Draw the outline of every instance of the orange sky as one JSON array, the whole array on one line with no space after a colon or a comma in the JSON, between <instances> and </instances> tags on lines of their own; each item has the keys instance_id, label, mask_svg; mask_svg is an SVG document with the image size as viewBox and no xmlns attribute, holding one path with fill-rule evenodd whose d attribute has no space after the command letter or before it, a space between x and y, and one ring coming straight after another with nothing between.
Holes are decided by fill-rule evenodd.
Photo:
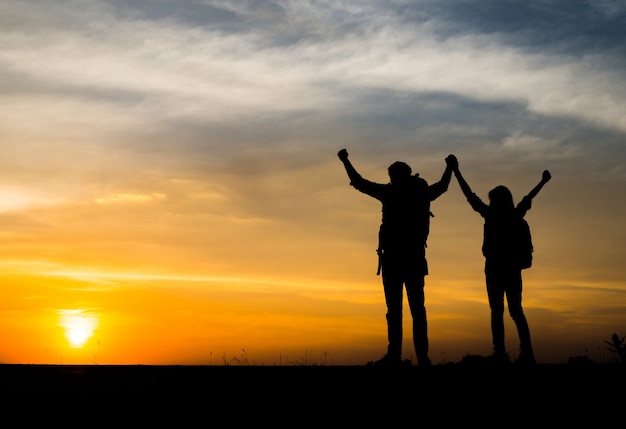
<instances>
[{"instance_id":1,"label":"orange sky","mask_svg":"<svg viewBox=\"0 0 626 429\"><path fill-rule=\"evenodd\" d=\"M350 188L335 154L331 152L322 177L334 176L324 195L304 201L305 207L295 207L304 219L296 222L238 218L184 210L171 198L151 198L152 192L132 198L84 198L43 206L26 206L3 215L5 227L2 249L2 320L0 324L4 346L0 351L0 361L8 363L216 364L231 363L283 364L296 362L363 363L381 356L386 346L383 294L376 272L375 238L379 217L379 204ZM554 192L561 187L557 168L553 179L536 199L528 218L533 228L536 251L534 267L524 272L525 285L524 302L539 360L560 362L573 355L586 354L598 359L610 357L601 343L623 324L623 290L617 265L612 276L610 255L605 245L584 253L585 238L568 232L581 221L574 213L564 221L564 208ZM489 321L480 250L482 219L470 209L453 181L449 191L433 204L434 214L428 251L431 274L426 279L426 294L433 361L455 361L467 354L489 354ZM77 311L98 323L82 348L71 348L61 317L69 311ZM208 213L216 196L206 191L193 202L181 196L182 205L205 206ZM507 315L507 342L513 355L517 349L516 333ZM336 206L333 218L320 214L319 206ZM610 244L613 239L608 230L596 238ZM408 336L404 354L409 358L414 354ZM317 222L306 214L308 209L319 214ZM370 175L382 177L383 167Z\"/></svg>"},{"instance_id":2,"label":"orange sky","mask_svg":"<svg viewBox=\"0 0 626 429\"><path fill-rule=\"evenodd\" d=\"M544 42L561 38L547 34L541 45L530 39L536 32L493 33L483 20L470 21L443 6L419 2L414 16L394 3L382 14L376 1L359 5L286 2L272 8L244 2L189 2L190 15L175 2L133 3L94 0L73 8L70 1L45 12L30 3L8 0L0 20L0 265L0 363L195 364L362 364L381 357L386 349L385 311L381 280L375 273L380 204L352 189L335 153L346 146L357 169L368 179L385 183L387 165L403 159L431 183L441 178L447 154L454 153L469 184L484 200L495 185L509 185L517 202L538 182L545 168L554 176L536 198L528 215L536 251L534 267L524 272L524 305L539 362L560 362L581 354L603 362L613 357L604 343L615 332L626 336L626 203L623 197L626 184L624 59L613 55L621 40L593 43L597 33L571 38L573 45ZM454 179L448 192L435 202L427 256L426 299L432 362L456 361L466 354L490 354L489 314L482 270L482 218L469 207ZM586 25L608 28L624 19L623 9L608 10L591 1L595 21L583 14ZM544 27L532 21L554 16L528 13L527 28L566 32L569 25ZM517 354L517 334L505 313L507 346L512 357ZM404 358L413 358L407 307Z\"/></svg>"}]
</instances>

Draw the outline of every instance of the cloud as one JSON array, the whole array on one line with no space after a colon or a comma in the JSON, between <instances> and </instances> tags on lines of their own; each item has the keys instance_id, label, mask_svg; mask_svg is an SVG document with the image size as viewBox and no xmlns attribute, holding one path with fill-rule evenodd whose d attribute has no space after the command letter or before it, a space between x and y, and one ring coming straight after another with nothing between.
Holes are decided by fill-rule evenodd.
<instances>
[{"instance_id":1,"label":"cloud","mask_svg":"<svg viewBox=\"0 0 626 429\"><path fill-rule=\"evenodd\" d=\"M166 198L164 194L157 193L150 195L143 194L123 193L118 194L110 195L103 197L97 198L95 201L99 204L130 204L143 203Z\"/></svg>"},{"instance_id":2,"label":"cloud","mask_svg":"<svg viewBox=\"0 0 626 429\"><path fill-rule=\"evenodd\" d=\"M309 223L326 232L324 221L345 218L337 199L346 180L334 156L339 147L352 148L361 169L376 180L385 180L384 167L397 158L413 159L415 169L432 182L441 175L443 156L457 152L481 190L497 177L508 177L513 185L524 183L549 166L559 179L577 188L584 179L576 176L584 162L585 177L600 186L611 180L623 180L623 135L626 130L622 37L613 30L624 18L615 2L560 2L514 2L515 14L497 2L373 1L360 2L300 1L254 2L205 1L165 2L63 2L44 10L41 3L7 1L0 34L3 91L0 101L3 129L2 154L7 166L0 174L6 186L23 194L12 205L55 194L55 201L85 207L83 201L116 201L107 210L141 197L146 204L134 205L139 220L153 206L174 213L201 213L218 218L267 222ZM350 204L364 204L354 195Z\"/></svg>"},{"instance_id":3,"label":"cloud","mask_svg":"<svg viewBox=\"0 0 626 429\"><path fill-rule=\"evenodd\" d=\"M396 11L403 3L393 3L389 9L375 2L358 6L348 3L317 2L307 6L299 2L283 2L258 9L257 3L212 2L206 9L207 24L201 27L165 14L157 19L139 19L136 14L124 15L101 3L80 13L59 8L52 9L49 23L40 29L11 26L3 32L4 58L7 68L57 95L91 102L119 105L118 114L145 118L155 123L184 121L203 125L227 122L233 124L259 116L264 118L303 112L341 111L360 104L362 91L390 89L407 94L444 92L488 102L517 101L539 114L565 115L624 130L623 69L604 69L607 55L602 52L579 56L555 56L549 51L521 49L481 30L439 37L436 31L446 25L444 13L425 23L404 21ZM255 23L246 31L214 26L210 15L219 9L234 13L235 21ZM301 37L284 44L274 37L286 32L287 22L299 28ZM21 7L20 17L40 16L38 10ZM69 28L59 24L73 21ZM325 31L334 27L342 31Z\"/></svg>"}]
</instances>

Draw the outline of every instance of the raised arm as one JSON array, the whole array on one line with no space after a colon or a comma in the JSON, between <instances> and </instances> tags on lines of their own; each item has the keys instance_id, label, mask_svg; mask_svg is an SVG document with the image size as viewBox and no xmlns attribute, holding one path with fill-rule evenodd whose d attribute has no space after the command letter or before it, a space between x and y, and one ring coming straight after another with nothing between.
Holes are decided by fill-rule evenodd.
<instances>
[{"instance_id":1,"label":"raised arm","mask_svg":"<svg viewBox=\"0 0 626 429\"><path fill-rule=\"evenodd\" d=\"M458 166L458 160L454 166L453 171L456 177L462 191L468 202L473 209L484 217L490 207L482 201L472 190L462 175Z\"/></svg>"},{"instance_id":2,"label":"raised arm","mask_svg":"<svg viewBox=\"0 0 626 429\"><path fill-rule=\"evenodd\" d=\"M429 187L430 197L431 201L437 198L447 191L449 184L451 180L453 170L457 165L457 161L455 155L448 155L445 160L446 162L446 167L440 180Z\"/></svg>"},{"instance_id":3,"label":"raised arm","mask_svg":"<svg viewBox=\"0 0 626 429\"><path fill-rule=\"evenodd\" d=\"M548 170L544 170L543 172L541 181L535 186L525 198L529 199L533 199L539 192L547 182L551 179L551 175L549 171Z\"/></svg>"},{"instance_id":4,"label":"raised arm","mask_svg":"<svg viewBox=\"0 0 626 429\"><path fill-rule=\"evenodd\" d=\"M337 154L339 158L343 164L349 178L351 182L361 179L360 174L356 170L348 158L348 153L346 149L341 149Z\"/></svg>"},{"instance_id":5,"label":"raised arm","mask_svg":"<svg viewBox=\"0 0 626 429\"><path fill-rule=\"evenodd\" d=\"M440 182L445 184L446 191L452 178L453 169L458 168L458 161L454 155L450 154L445 158L446 166L441 179Z\"/></svg>"},{"instance_id":6,"label":"raised arm","mask_svg":"<svg viewBox=\"0 0 626 429\"><path fill-rule=\"evenodd\" d=\"M466 198L468 198L468 199L474 194L468 183L466 181L461 173L457 162L453 169L453 171L462 191Z\"/></svg>"}]
</instances>

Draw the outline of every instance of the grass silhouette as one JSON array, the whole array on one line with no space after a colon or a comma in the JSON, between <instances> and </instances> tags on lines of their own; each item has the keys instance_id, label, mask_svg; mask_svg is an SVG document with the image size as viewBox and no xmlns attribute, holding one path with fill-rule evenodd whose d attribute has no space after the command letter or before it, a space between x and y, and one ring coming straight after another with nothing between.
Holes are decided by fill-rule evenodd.
<instances>
[{"instance_id":1,"label":"grass silhouette","mask_svg":"<svg viewBox=\"0 0 626 429\"><path fill-rule=\"evenodd\" d=\"M581 355L559 364L537 364L529 366L491 364L488 357L468 354L457 362L445 362L426 368L415 366L384 368L362 365L339 366L328 363L326 353L319 362L312 359L310 351L294 361L287 360L281 365L255 365L242 347L240 356L230 358L224 354L220 365L30 365L0 364L0 385L3 391L3 408L5 421L11 421L11 413L25 426L36 417L42 417L48 425L58 422L66 425L77 412L97 420L98 427L108 423L129 427L147 427L155 424L172 427L194 427L213 424L245 426L270 424L275 427L314 426L357 426L377 423L407 425L408 420L428 426L477 425L484 427L506 424L514 427L545 425L557 427L601 427L615 424L625 402L626 364L621 360L625 340L615 335L607 343L615 357L601 364Z\"/></svg>"}]
</instances>

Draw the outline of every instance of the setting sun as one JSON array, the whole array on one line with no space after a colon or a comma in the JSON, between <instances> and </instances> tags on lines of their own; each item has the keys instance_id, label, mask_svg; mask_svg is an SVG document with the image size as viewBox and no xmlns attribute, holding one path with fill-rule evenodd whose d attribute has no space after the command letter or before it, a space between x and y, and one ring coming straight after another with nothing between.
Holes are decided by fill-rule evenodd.
<instances>
[{"instance_id":1,"label":"setting sun","mask_svg":"<svg viewBox=\"0 0 626 429\"><path fill-rule=\"evenodd\" d=\"M92 314L86 313L86 311L81 309L74 310L59 310L60 318L60 326L64 329L66 338L72 348L82 348L88 340L92 337L98 324L98 320L96 316Z\"/></svg>"}]
</instances>

